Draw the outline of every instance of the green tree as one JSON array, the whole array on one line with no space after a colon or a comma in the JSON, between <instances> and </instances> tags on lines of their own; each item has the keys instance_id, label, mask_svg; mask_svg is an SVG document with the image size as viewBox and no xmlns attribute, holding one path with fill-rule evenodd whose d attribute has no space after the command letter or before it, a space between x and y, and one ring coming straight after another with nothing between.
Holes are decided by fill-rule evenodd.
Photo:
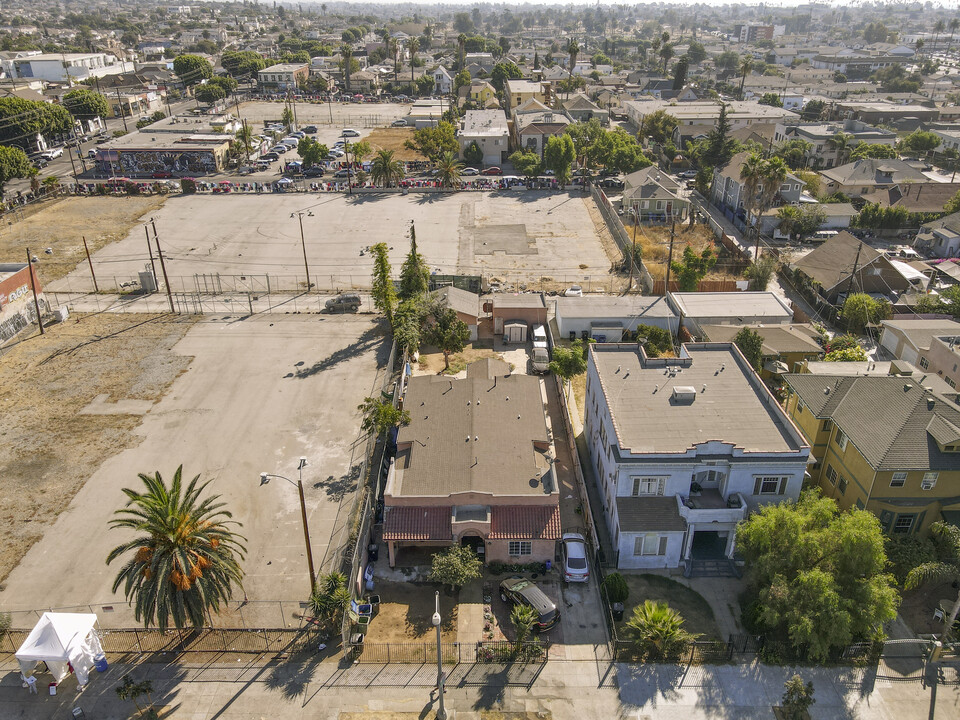
<instances>
[{"instance_id":1,"label":"green tree","mask_svg":"<svg viewBox=\"0 0 960 720\"><path fill-rule=\"evenodd\" d=\"M221 55L220 62L221 66L233 77L242 77L255 78L258 72L266 68L268 64L264 57L258 53L251 51L226 51Z\"/></svg>"},{"instance_id":2,"label":"green tree","mask_svg":"<svg viewBox=\"0 0 960 720\"><path fill-rule=\"evenodd\" d=\"M931 539L914 534L896 534L885 537L885 548L891 573L901 585L904 585L910 572L921 565L937 560L937 552Z\"/></svg>"},{"instance_id":3,"label":"green tree","mask_svg":"<svg viewBox=\"0 0 960 720\"><path fill-rule=\"evenodd\" d=\"M628 174L653 164L643 152L642 148L633 137L621 128L616 128L610 131L602 130L598 140L591 148L587 157L591 157L607 169L620 173Z\"/></svg>"},{"instance_id":4,"label":"green tree","mask_svg":"<svg viewBox=\"0 0 960 720\"><path fill-rule=\"evenodd\" d=\"M688 244L684 249L681 261L672 262L671 269L675 274L679 290L683 292L693 292L697 290L699 283L716 263L716 258L711 247L707 247L698 255Z\"/></svg>"},{"instance_id":5,"label":"green tree","mask_svg":"<svg viewBox=\"0 0 960 720\"><path fill-rule=\"evenodd\" d=\"M27 156L19 147L0 146L0 197L2 197L4 187L6 183L13 179L31 177L37 174L36 168L32 165Z\"/></svg>"},{"instance_id":6,"label":"green tree","mask_svg":"<svg viewBox=\"0 0 960 720\"><path fill-rule=\"evenodd\" d=\"M226 98L226 93L222 87L212 84L206 84L195 87L194 96L198 102L209 104L213 104L218 101Z\"/></svg>"},{"instance_id":7,"label":"green tree","mask_svg":"<svg viewBox=\"0 0 960 720\"><path fill-rule=\"evenodd\" d=\"M785 683L785 690L781 702L781 709L784 720L803 720L807 715L807 709L815 703L814 694L814 688L812 682L804 683L801 677L795 674Z\"/></svg>"},{"instance_id":8,"label":"green tree","mask_svg":"<svg viewBox=\"0 0 960 720\"><path fill-rule=\"evenodd\" d=\"M517 604L512 607L510 615L510 620L514 627L516 635L516 645L520 646L529 638L533 625L537 622L538 618L536 610L529 606Z\"/></svg>"},{"instance_id":9,"label":"green tree","mask_svg":"<svg viewBox=\"0 0 960 720\"><path fill-rule=\"evenodd\" d=\"M937 520L931 527L931 539L934 545L936 559L919 565L908 573L905 584L906 589L914 589L922 586L952 581L956 584L960 579L960 527ZM946 633L952 637L954 625L960 613L960 592L945 623Z\"/></svg>"},{"instance_id":10,"label":"green tree","mask_svg":"<svg viewBox=\"0 0 960 720\"><path fill-rule=\"evenodd\" d=\"M641 122L641 126L638 135L651 138L655 142L662 145L671 140L674 131L679 124L677 119L671 115L665 110L658 110L644 116Z\"/></svg>"},{"instance_id":11,"label":"green tree","mask_svg":"<svg viewBox=\"0 0 960 720\"><path fill-rule=\"evenodd\" d=\"M523 76L522 72L514 62L504 61L495 65L491 71L490 80L491 85L495 88L498 93L502 93L505 80L512 80L521 79Z\"/></svg>"},{"instance_id":12,"label":"green tree","mask_svg":"<svg viewBox=\"0 0 960 720\"><path fill-rule=\"evenodd\" d=\"M704 61L707 57L707 53L703 44L694 40L689 43L687 54L690 62L694 64L698 64Z\"/></svg>"},{"instance_id":13,"label":"green tree","mask_svg":"<svg viewBox=\"0 0 960 720\"><path fill-rule=\"evenodd\" d=\"M461 70L454 78L453 89L453 93L455 96L459 94L459 90L463 87L468 87L472 81L469 71L465 70Z\"/></svg>"},{"instance_id":14,"label":"green tree","mask_svg":"<svg viewBox=\"0 0 960 720\"><path fill-rule=\"evenodd\" d=\"M860 333L864 332L868 324L877 324L881 321L889 318L892 312L890 303L884 300L878 300L867 294L854 292L848 295L845 300L841 312L842 321L849 331Z\"/></svg>"},{"instance_id":15,"label":"green tree","mask_svg":"<svg viewBox=\"0 0 960 720\"><path fill-rule=\"evenodd\" d=\"M812 121L819 120L822 115L826 105L825 101L821 100L809 100L803 107L801 114L801 119L805 121Z\"/></svg>"},{"instance_id":16,"label":"green tree","mask_svg":"<svg viewBox=\"0 0 960 720\"><path fill-rule=\"evenodd\" d=\"M673 351L673 338L668 330L655 326L641 324L637 326L636 333L638 341L642 343L644 349L650 357L658 357L669 351Z\"/></svg>"},{"instance_id":17,"label":"green tree","mask_svg":"<svg viewBox=\"0 0 960 720\"><path fill-rule=\"evenodd\" d=\"M430 581L442 584L453 589L458 589L472 580L480 577L483 563L471 548L459 545L454 545L443 551L433 554L431 562Z\"/></svg>"},{"instance_id":18,"label":"green tree","mask_svg":"<svg viewBox=\"0 0 960 720\"><path fill-rule=\"evenodd\" d=\"M683 652L696 637L683 629L684 620L681 615L664 602L647 599L642 605L635 606L631 618L625 623L632 638L638 645L644 660L651 662L667 662L676 661Z\"/></svg>"},{"instance_id":19,"label":"green tree","mask_svg":"<svg viewBox=\"0 0 960 720\"><path fill-rule=\"evenodd\" d=\"M106 117L109 113L109 106L105 97L99 93L88 89L78 88L65 93L62 99L62 103L75 118L87 119L97 117Z\"/></svg>"},{"instance_id":20,"label":"green tree","mask_svg":"<svg viewBox=\"0 0 960 720\"><path fill-rule=\"evenodd\" d=\"M799 139L794 139L789 141L782 143L775 149L775 155L782 158L791 170L798 170L806 166L807 159L807 155L813 148L812 143Z\"/></svg>"},{"instance_id":21,"label":"green tree","mask_svg":"<svg viewBox=\"0 0 960 720\"><path fill-rule=\"evenodd\" d=\"M455 310L435 304L429 309L434 321L423 330L424 341L440 349L444 356L445 370L449 369L449 359L452 354L461 352L470 340L470 329L463 321L458 318Z\"/></svg>"},{"instance_id":22,"label":"green tree","mask_svg":"<svg viewBox=\"0 0 960 720\"><path fill-rule=\"evenodd\" d=\"M424 258L417 250L415 227L411 221L410 233L411 243L410 250L401 268L399 298L403 301L425 296L429 288L430 272Z\"/></svg>"},{"instance_id":23,"label":"green tree","mask_svg":"<svg viewBox=\"0 0 960 720\"><path fill-rule=\"evenodd\" d=\"M39 101L25 100L14 96L0 98L0 145L12 145L32 151L36 149L34 141L37 135L45 137L69 133L73 126L73 120L67 109L61 105Z\"/></svg>"},{"instance_id":24,"label":"green tree","mask_svg":"<svg viewBox=\"0 0 960 720\"><path fill-rule=\"evenodd\" d=\"M574 143L569 135L563 134L559 136L552 136L548 139L543 152L543 165L554 172L556 178L562 189L570 180L570 174L572 165L576 157Z\"/></svg>"},{"instance_id":25,"label":"green tree","mask_svg":"<svg viewBox=\"0 0 960 720\"><path fill-rule=\"evenodd\" d=\"M461 178L463 165L457 159L454 151L444 151L437 161L437 178L443 188L452 188L459 185Z\"/></svg>"},{"instance_id":26,"label":"green tree","mask_svg":"<svg viewBox=\"0 0 960 720\"><path fill-rule=\"evenodd\" d=\"M395 312L393 333L399 347L405 349L412 354L418 352L420 346L421 334L424 322L425 306L423 298L412 298L407 300L400 302Z\"/></svg>"},{"instance_id":27,"label":"green tree","mask_svg":"<svg viewBox=\"0 0 960 720\"><path fill-rule=\"evenodd\" d=\"M372 286L372 293L375 307L384 314L392 328L394 324L393 317L397 302L397 294L392 275L392 271L389 259L389 251L387 245L381 242L371 246L371 252L374 257L374 262Z\"/></svg>"},{"instance_id":28,"label":"green tree","mask_svg":"<svg viewBox=\"0 0 960 720\"><path fill-rule=\"evenodd\" d=\"M465 162L469 165L481 165L483 160L483 151L477 143L476 141L472 141L463 151L463 157Z\"/></svg>"},{"instance_id":29,"label":"green tree","mask_svg":"<svg viewBox=\"0 0 960 720\"><path fill-rule=\"evenodd\" d=\"M753 68L754 62L753 58L749 56L744 56L740 58L739 64L739 68L741 79L738 96L741 101L744 99L744 90L745 80Z\"/></svg>"},{"instance_id":30,"label":"green tree","mask_svg":"<svg viewBox=\"0 0 960 720\"><path fill-rule=\"evenodd\" d=\"M371 163L370 170L370 177L374 184L386 188L397 185L403 180L405 175L402 162L395 159L393 150L379 150Z\"/></svg>"},{"instance_id":31,"label":"green tree","mask_svg":"<svg viewBox=\"0 0 960 720\"><path fill-rule=\"evenodd\" d=\"M309 601L309 608L314 617L323 627L331 629L339 627L340 621L349 606L352 598L350 590L347 586L347 578L342 572L331 572L318 579L317 586L311 594Z\"/></svg>"},{"instance_id":32,"label":"green tree","mask_svg":"<svg viewBox=\"0 0 960 720\"><path fill-rule=\"evenodd\" d=\"M587 366L587 360L588 344L584 344L583 340L577 339L572 342L570 347L556 346L553 350L552 360L549 364L550 371L557 376L566 381L568 394L572 378L586 372Z\"/></svg>"},{"instance_id":33,"label":"green tree","mask_svg":"<svg viewBox=\"0 0 960 720\"><path fill-rule=\"evenodd\" d=\"M738 347L752 367L758 372L762 369L763 347L763 342L762 338L758 332L748 327L742 327L734 337L734 344Z\"/></svg>"},{"instance_id":34,"label":"green tree","mask_svg":"<svg viewBox=\"0 0 960 720\"><path fill-rule=\"evenodd\" d=\"M923 156L936 149L941 143L941 138L934 133L917 129L904 138L899 144L898 149L903 153L914 153L918 155Z\"/></svg>"},{"instance_id":35,"label":"green tree","mask_svg":"<svg viewBox=\"0 0 960 720\"><path fill-rule=\"evenodd\" d=\"M817 662L823 662L834 651L858 639L874 639L885 623L895 617L899 600L891 576L887 573L883 534L877 517L869 511L856 509L841 512L832 499L824 498L815 490L802 492L798 501L764 505L738 526L736 533L737 544L746 561L749 574L749 594L754 598L744 612L748 627L789 641L794 650Z\"/></svg>"},{"instance_id":36,"label":"green tree","mask_svg":"<svg viewBox=\"0 0 960 720\"><path fill-rule=\"evenodd\" d=\"M623 575L618 572L613 572L604 579L604 587L606 591L607 597L610 603L625 603L629 596L629 587Z\"/></svg>"},{"instance_id":37,"label":"green tree","mask_svg":"<svg viewBox=\"0 0 960 720\"><path fill-rule=\"evenodd\" d=\"M851 348L838 349L827 353L824 357L824 361L829 362L864 362L869 360L865 350L859 346Z\"/></svg>"},{"instance_id":38,"label":"green tree","mask_svg":"<svg viewBox=\"0 0 960 720\"><path fill-rule=\"evenodd\" d=\"M405 141L405 148L418 152L427 159L435 162L446 152L456 153L460 147L456 138L454 126L450 122L440 121L437 126L421 128L415 131L411 140Z\"/></svg>"},{"instance_id":39,"label":"green tree","mask_svg":"<svg viewBox=\"0 0 960 720\"><path fill-rule=\"evenodd\" d=\"M783 107L783 103L778 93L773 92L763 93L761 98L758 102L758 104L781 108Z\"/></svg>"},{"instance_id":40,"label":"green tree","mask_svg":"<svg viewBox=\"0 0 960 720\"><path fill-rule=\"evenodd\" d=\"M725 79L734 73L740 65L740 57L735 51L729 50L721 53L715 60L715 64L721 75Z\"/></svg>"},{"instance_id":41,"label":"green tree","mask_svg":"<svg viewBox=\"0 0 960 720\"><path fill-rule=\"evenodd\" d=\"M778 224L778 231L792 240L802 219L802 211L798 206L787 205L779 208L777 212Z\"/></svg>"},{"instance_id":42,"label":"green tree","mask_svg":"<svg viewBox=\"0 0 960 720\"><path fill-rule=\"evenodd\" d=\"M535 152L531 151L518 150L509 156L509 160L519 174L529 178L538 176L541 171L541 163L540 158ZM960 192L958 192L957 200L960 204Z\"/></svg>"},{"instance_id":43,"label":"green tree","mask_svg":"<svg viewBox=\"0 0 960 720\"><path fill-rule=\"evenodd\" d=\"M390 401L379 398L368 397L357 407L363 417L361 429L367 432L374 432L375 436L380 436L392 428L408 424L410 420L409 412L397 408Z\"/></svg>"},{"instance_id":44,"label":"green tree","mask_svg":"<svg viewBox=\"0 0 960 720\"><path fill-rule=\"evenodd\" d=\"M736 142L729 138L730 124L727 118L727 105L723 102L720 109L717 122L709 134L706 147L702 159L705 166L710 167L720 167L726 164L736 152Z\"/></svg>"},{"instance_id":45,"label":"green tree","mask_svg":"<svg viewBox=\"0 0 960 720\"><path fill-rule=\"evenodd\" d=\"M209 79L213 77L213 66L205 59L199 55L183 54L174 59L173 64L174 72L180 79L183 84L189 87Z\"/></svg>"},{"instance_id":46,"label":"green tree","mask_svg":"<svg viewBox=\"0 0 960 720\"><path fill-rule=\"evenodd\" d=\"M679 59L674 69L673 90L682 90L686 83L690 60L687 55L683 55Z\"/></svg>"},{"instance_id":47,"label":"green tree","mask_svg":"<svg viewBox=\"0 0 960 720\"><path fill-rule=\"evenodd\" d=\"M327 146L307 136L305 136L298 141L297 149L302 161L304 168L322 164L330 151Z\"/></svg>"},{"instance_id":48,"label":"green tree","mask_svg":"<svg viewBox=\"0 0 960 720\"><path fill-rule=\"evenodd\" d=\"M227 76L216 76L207 81L207 85L211 85L219 87L224 91L225 97L229 97L237 88L239 84L238 81L231 77Z\"/></svg>"},{"instance_id":49,"label":"green tree","mask_svg":"<svg viewBox=\"0 0 960 720\"><path fill-rule=\"evenodd\" d=\"M238 563L245 556L244 538L233 529L240 527L217 495L201 498L210 481L199 483L200 475L195 476L184 488L182 481L182 466L178 466L169 488L158 472L153 475L138 474L146 489L143 493L126 487L121 491L129 498L126 506L116 511L109 527L134 532L137 536L114 548L107 556L107 564L132 552L113 581L113 593L122 585L127 599L133 605L136 621L166 630L171 621L175 627L182 628L189 624L198 628L204 625L209 611L219 611L221 604L231 600L234 585L242 587L243 573Z\"/></svg>"},{"instance_id":50,"label":"green tree","mask_svg":"<svg viewBox=\"0 0 960 720\"><path fill-rule=\"evenodd\" d=\"M572 80L574 67L576 63L580 50L580 45L575 39L571 38L567 41L566 49L569 59L568 71L570 80Z\"/></svg>"},{"instance_id":51,"label":"green tree","mask_svg":"<svg viewBox=\"0 0 960 720\"><path fill-rule=\"evenodd\" d=\"M281 121L285 128L288 132L292 130L292 126L294 121L294 115L293 111L289 106L285 106L281 114Z\"/></svg>"}]
</instances>

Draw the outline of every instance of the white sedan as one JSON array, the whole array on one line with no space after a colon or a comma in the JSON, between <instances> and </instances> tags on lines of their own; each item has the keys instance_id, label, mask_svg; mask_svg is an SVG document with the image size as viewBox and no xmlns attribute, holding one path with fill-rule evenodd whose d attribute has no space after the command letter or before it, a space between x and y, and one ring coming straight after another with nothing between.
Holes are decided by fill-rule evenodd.
<instances>
[{"instance_id":1,"label":"white sedan","mask_svg":"<svg viewBox=\"0 0 960 720\"><path fill-rule=\"evenodd\" d=\"M586 545L584 537L577 533L566 533L562 535L563 558L563 577L566 582L589 582L589 572L586 553Z\"/></svg>"},{"instance_id":2,"label":"white sedan","mask_svg":"<svg viewBox=\"0 0 960 720\"><path fill-rule=\"evenodd\" d=\"M465 167L461 172L461 176L476 176L480 174L480 172L477 168L471 167Z\"/></svg>"},{"instance_id":3,"label":"white sedan","mask_svg":"<svg viewBox=\"0 0 960 720\"><path fill-rule=\"evenodd\" d=\"M574 285L564 291L564 297L583 297L583 292L582 287L578 285Z\"/></svg>"}]
</instances>

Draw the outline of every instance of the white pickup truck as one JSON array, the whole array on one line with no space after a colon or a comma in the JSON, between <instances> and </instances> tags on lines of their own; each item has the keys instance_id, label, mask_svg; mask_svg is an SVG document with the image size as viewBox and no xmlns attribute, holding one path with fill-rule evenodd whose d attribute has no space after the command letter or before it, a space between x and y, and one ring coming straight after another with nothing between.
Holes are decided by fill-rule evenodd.
<instances>
[{"instance_id":1,"label":"white pickup truck","mask_svg":"<svg viewBox=\"0 0 960 720\"><path fill-rule=\"evenodd\" d=\"M40 156L48 160L52 160L59 157L63 155L63 147L54 147L48 149L40 154Z\"/></svg>"}]
</instances>

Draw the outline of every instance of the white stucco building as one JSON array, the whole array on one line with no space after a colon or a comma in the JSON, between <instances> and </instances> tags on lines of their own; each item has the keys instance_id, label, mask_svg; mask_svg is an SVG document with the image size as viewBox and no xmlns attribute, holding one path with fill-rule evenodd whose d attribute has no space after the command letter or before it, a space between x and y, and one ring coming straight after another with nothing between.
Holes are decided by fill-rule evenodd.
<instances>
[{"instance_id":1,"label":"white stucco building","mask_svg":"<svg viewBox=\"0 0 960 720\"><path fill-rule=\"evenodd\" d=\"M495 166L506 160L508 153L509 131L506 117L502 110L473 110L465 112L461 130L458 137L462 156L463 152L475 141L483 153L483 165L488 166Z\"/></svg>"},{"instance_id":2,"label":"white stucco building","mask_svg":"<svg viewBox=\"0 0 960 720\"><path fill-rule=\"evenodd\" d=\"M648 358L642 348L631 344L595 344L590 347L587 375L585 431L593 470L598 480L601 501L620 568L683 568L688 573L696 571L700 562L728 569L735 549L735 526L760 505L798 498L811 451L808 443L733 343L700 343L683 345L679 358Z\"/></svg>"},{"instance_id":3,"label":"white stucco building","mask_svg":"<svg viewBox=\"0 0 960 720\"><path fill-rule=\"evenodd\" d=\"M12 69L16 78L35 78L49 82L65 83L69 81L76 82L84 79L128 72L134 72L135 66L133 62L122 61L112 55L104 53L52 53L34 55L14 60Z\"/></svg>"}]
</instances>

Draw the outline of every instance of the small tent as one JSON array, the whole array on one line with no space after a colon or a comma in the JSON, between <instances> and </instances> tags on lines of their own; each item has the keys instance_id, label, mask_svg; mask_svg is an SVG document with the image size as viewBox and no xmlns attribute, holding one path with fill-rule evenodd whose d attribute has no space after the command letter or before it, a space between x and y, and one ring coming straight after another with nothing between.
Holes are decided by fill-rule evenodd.
<instances>
[{"instance_id":1,"label":"small tent","mask_svg":"<svg viewBox=\"0 0 960 720\"><path fill-rule=\"evenodd\" d=\"M81 686L88 683L90 669L94 667L96 657L102 653L102 648L95 629L97 618L96 614L63 613L48 613L43 614L39 621L15 654L22 672L26 676L32 673L39 662L45 662L50 672L58 683L69 675L71 665Z\"/></svg>"}]
</instances>

